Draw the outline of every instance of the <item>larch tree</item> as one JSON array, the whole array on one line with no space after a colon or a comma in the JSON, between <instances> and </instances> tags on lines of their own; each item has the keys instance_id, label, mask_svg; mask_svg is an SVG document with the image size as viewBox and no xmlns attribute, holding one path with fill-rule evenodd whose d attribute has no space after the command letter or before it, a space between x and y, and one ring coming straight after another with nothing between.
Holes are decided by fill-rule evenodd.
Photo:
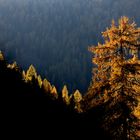
<instances>
[{"instance_id":1,"label":"larch tree","mask_svg":"<svg viewBox=\"0 0 140 140\"><path fill-rule=\"evenodd\" d=\"M3 53L0 51L0 61L3 61L4 59Z\"/></svg>"},{"instance_id":2,"label":"larch tree","mask_svg":"<svg viewBox=\"0 0 140 140\"><path fill-rule=\"evenodd\" d=\"M62 96L63 102L67 104L68 106L70 103L70 99L67 87L65 84L62 90Z\"/></svg>"},{"instance_id":3,"label":"larch tree","mask_svg":"<svg viewBox=\"0 0 140 140\"><path fill-rule=\"evenodd\" d=\"M34 77L35 80L37 77L37 73L35 67L32 65L31 64L28 70L27 69L25 80L28 81L32 81Z\"/></svg>"},{"instance_id":4,"label":"larch tree","mask_svg":"<svg viewBox=\"0 0 140 140\"><path fill-rule=\"evenodd\" d=\"M75 109L76 111L80 113L83 112L82 107L81 109L81 104L82 96L80 92L78 91L80 90L76 90L72 95L71 93L70 99L70 103L71 107Z\"/></svg>"},{"instance_id":5,"label":"larch tree","mask_svg":"<svg viewBox=\"0 0 140 140\"><path fill-rule=\"evenodd\" d=\"M17 72L19 69L19 68L16 62L11 63L13 64L9 64L8 63L7 68L16 70Z\"/></svg>"},{"instance_id":6,"label":"larch tree","mask_svg":"<svg viewBox=\"0 0 140 140\"><path fill-rule=\"evenodd\" d=\"M38 84L41 89L42 86L42 79L40 75L38 75L37 78Z\"/></svg>"},{"instance_id":7,"label":"larch tree","mask_svg":"<svg viewBox=\"0 0 140 140\"><path fill-rule=\"evenodd\" d=\"M52 87L52 89L50 93L50 94L52 98L53 99L57 99L58 97L58 93L56 88L53 84Z\"/></svg>"},{"instance_id":8,"label":"larch tree","mask_svg":"<svg viewBox=\"0 0 140 140\"><path fill-rule=\"evenodd\" d=\"M93 59L93 63L96 65L93 69L93 78L92 83L89 89L89 93L85 97L85 101L88 105L88 108L91 108L99 103L103 105L104 109L104 114L102 117L103 121L102 126L108 133L113 139L121 140L130 139L139 139L137 134L139 131L140 118L139 118L133 113L138 106L138 101L140 97L140 89L139 91L140 83L140 62L139 58L140 42L140 29L136 26L135 22L126 17L120 17L118 24L115 24L115 21L112 21L111 27L101 34L103 34L104 42L103 44L98 43L98 45L90 48L90 51L94 54Z\"/></svg>"},{"instance_id":9,"label":"larch tree","mask_svg":"<svg viewBox=\"0 0 140 140\"><path fill-rule=\"evenodd\" d=\"M44 79L42 83L42 87L43 91L47 94L51 92L52 88L51 83L46 79Z\"/></svg>"}]
</instances>

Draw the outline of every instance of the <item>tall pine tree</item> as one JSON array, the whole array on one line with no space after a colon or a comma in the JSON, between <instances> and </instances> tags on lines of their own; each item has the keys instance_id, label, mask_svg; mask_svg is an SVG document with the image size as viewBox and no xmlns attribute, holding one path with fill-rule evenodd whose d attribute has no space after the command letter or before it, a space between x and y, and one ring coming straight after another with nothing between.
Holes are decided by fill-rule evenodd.
<instances>
[{"instance_id":1,"label":"tall pine tree","mask_svg":"<svg viewBox=\"0 0 140 140\"><path fill-rule=\"evenodd\" d=\"M93 69L93 78L92 83L89 89L89 93L85 97L85 101L88 105L88 108L91 108L99 103L103 105L104 109L104 114L102 117L102 127L110 134L111 138L120 140L131 139L139 139L137 134L139 129L139 118L133 113L138 105L138 100L140 96L140 92L139 88L140 84L140 63L139 59L140 39L140 28L137 28L135 22L131 21L126 17L121 17L118 24L116 26L114 21L112 21L112 26L102 33L104 38L104 44L98 43L98 46L94 46L89 49L94 54L93 61L96 65Z\"/></svg>"}]
</instances>

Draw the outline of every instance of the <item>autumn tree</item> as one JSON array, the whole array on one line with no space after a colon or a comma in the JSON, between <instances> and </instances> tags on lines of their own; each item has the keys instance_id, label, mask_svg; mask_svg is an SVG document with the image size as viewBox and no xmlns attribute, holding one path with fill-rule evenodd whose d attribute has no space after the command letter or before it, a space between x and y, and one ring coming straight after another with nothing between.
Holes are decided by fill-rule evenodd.
<instances>
[{"instance_id":1,"label":"autumn tree","mask_svg":"<svg viewBox=\"0 0 140 140\"><path fill-rule=\"evenodd\" d=\"M102 127L108 132L112 138L121 140L122 139L138 139L137 133L139 128L138 123L139 125L139 118L134 115L135 110L138 105L138 99L140 96L140 92L139 88L140 84L140 62L139 58L140 40L140 28L137 28L135 22L130 20L126 17L120 17L118 24L115 24L115 21L112 21L111 27L106 29L106 31L102 33L104 40L103 44L98 43L98 45L90 48L90 51L94 54L92 62L96 65L93 69L93 78L92 83L89 89L89 93L85 96L85 101L88 105L89 109L90 108L98 104L102 104L104 107L104 112Z\"/></svg>"},{"instance_id":2,"label":"autumn tree","mask_svg":"<svg viewBox=\"0 0 140 140\"><path fill-rule=\"evenodd\" d=\"M56 88L53 84L52 87L52 89L50 93L50 94L52 98L53 99L57 99L58 97L58 93Z\"/></svg>"},{"instance_id":3,"label":"autumn tree","mask_svg":"<svg viewBox=\"0 0 140 140\"><path fill-rule=\"evenodd\" d=\"M41 89L42 86L42 79L40 75L38 75L37 78L38 84Z\"/></svg>"},{"instance_id":4,"label":"autumn tree","mask_svg":"<svg viewBox=\"0 0 140 140\"><path fill-rule=\"evenodd\" d=\"M42 83L42 87L43 91L47 94L51 92L52 88L51 83L46 79L44 79Z\"/></svg>"},{"instance_id":5,"label":"autumn tree","mask_svg":"<svg viewBox=\"0 0 140 140\"><path fill-rule=\"evenodd\" d=\"M3 61L4 59L3 53L0 51L0 61Z\"/></svg>"},{"instance_id":6,"label":"autumn tree","mask_svg":"<svg viewBox=\"0 0 140 140\"><path fill-rule=\"evenodd\" d=\"M7 68L17 70L20 68L18 67L16 62L11 63L13 64L9 64L8 63Z\"/></svg>"},{"instance_id":7,"label":"autumn tree","mask_svg":"<svg viewBox=\"0 0 140 140\"><path fill-rule=\"evenodd\" d=\"M78 91L80 90L76 90L72 95L71 93L70 99L70 103L73 108L78 112L81 113L79 112L83 112L83 110L82 110L80 101L82 100L82 96L80 92Z\"/></svg>"},{"instance_id":8,"label":"autumn tree","mask_svg":"<svg viewBox=\"0 0 140 140\"><path fill-rule=\"evenodd\" d=\"M63 102L67 104L68 106L70 103L70 98L68 94L69 94L68 91L67 86L65 84L62 90L62 96Z\"/></svg>"},{"instance_id":9,"label":"autumn tree","mask_svg":"<svg viewBox=\"0 0 140 140\"><path fill-rule=\"evenodd\" d=\"M25 80L26 81L32 81L32 80L37 78L37 73L35 67L32 65L30 65L30 66L25 75L24 74L25 78L24 76Z\"/></svg>"}]
</instances>

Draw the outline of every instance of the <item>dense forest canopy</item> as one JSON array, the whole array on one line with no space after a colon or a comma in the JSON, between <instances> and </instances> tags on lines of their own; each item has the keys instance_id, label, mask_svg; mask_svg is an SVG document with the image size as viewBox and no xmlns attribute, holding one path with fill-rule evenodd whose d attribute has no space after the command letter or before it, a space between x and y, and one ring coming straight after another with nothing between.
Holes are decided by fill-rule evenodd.
<instances>
[{"instance_id":1,"label":"dense forest canopy","mask_svg":"<svg viewBox=\"0 0 140 140\"><path fill-rule=\"evenodd\" d=\"M65 84L59 93L57 88L46 79L42 78L38 72L37 74L36 68L32 65L26 70L21 69L19 65L15 62L10 64L6 61L4 53L0 50L0 86L1 96L4 102L2 105L2 111L5 111L2 116L2 120L6 118L8 126L16 122L21 126L15 127L22 131L18 128L23 128L22 123L31 130L35 130L47 128L50 130L45 132L47 137L50 132L56 133L56 131L61 130L60 134L61 138L64 136L65 130L73 136L78 135L78 139L80 133L88 139L92 137L98 140L102 139L113 140L140 140L140 63L139 55L140 49L140 28L136 26L134 21L125 16L122 16L117 23L113 20L111 26L101 33L104 41L96 46L91 46L89 49L93 55L92 61L94 65L93 70L92 81L87 92L84 96L77 90L71 94ZM43 122L44 127L38 127L38 120L40 125ZM56 129L52 132L51 126ZM31 100L26 99L23 97L29 97ZM30 129L30 125L35 129ZM39 100L42 98L43 96L43 100ZM62 129L59 129L61 125Z\"/></svg>"},{"instance_id":2,"label":"dense forest canopy","mask_svg":"<svg viewBox=\"0 0 140 140\"><path fill-rule=\"evenodd\" d=\"M121 16L125 15L131 18L134 18L139 27L140 25L140 15L139 17L140 10L139 6L140 2L139 0L127 1L129 0L115 0L117 1L109 0L43 0L0 0L0 49L4 51L9 59L10 60L16 60L23 68L27 68L30 64L34 64L38 72L49 79L50 83L54 83L60 90L65 83L70 91L74 91L75 89L79 89L83 92L86 91L91 79L91 67L92 67L90 54L88 51L88 46L103 40L100 36L100 32L104 31L109 24L112 19L117 20Z\"/></svg>"}]
</instances>

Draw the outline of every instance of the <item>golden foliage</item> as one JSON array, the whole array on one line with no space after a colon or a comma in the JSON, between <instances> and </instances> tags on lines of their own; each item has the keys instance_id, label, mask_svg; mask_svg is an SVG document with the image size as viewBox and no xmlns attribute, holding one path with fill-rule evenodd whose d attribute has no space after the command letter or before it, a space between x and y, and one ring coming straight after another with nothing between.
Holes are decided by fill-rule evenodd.
<instances>
[{"instance_id":1,"label":"golden foliage","mask_svg":"<svg viewBox=\"0 0 140 140\"><path fill-rule=\"evenodd\" d=\"M30 66L26 73L25 80L28 81L32 81L33 77L36 79L37 77L37 75L35 67L32 65L30 65Z\"/></svg>"},{"instance_id":2,"label":"golden foliage","mask_svg":"<svg viewBox=\"0 0 140 140\"><path fill-rule=\"evenodd\" d=\"M4 59L3 53L0 51L0 61L3 61Z\"/></svg>"},{"instance_id":3,"label":"golden foliage","mask_svg":"<svg viewBox=\"0 0 140 140\"><path fill-rule=\"evenodd\" d=\"M73 95L74 97L74 101L78 103L82 100L82 96L80 92L78 91L80 90L76 90Z\"/></svg>"},{"instance_id":4,"label":"golden foliage","mask_svg":"<svg viewBox=\"0 0 140 140\"><path fill-rule=\"evenodd\" d=\"M18 70L18 67L16 62L11 63L13 64L9 64L8 63L7 68L12 69Z\"/></svg>"},{"instance_id":5,"label":"golden foliage","mask_svg":"<svg viewBox=\"0 0 140 140\"><path fill-rule=\"evenodd\" d=\"M81 107L81 103L80 103L82 99L82 96L80 92L78 91L80 90L76 90L71 96L70 99L71 97L71 101L74 106L74 109L78 112L80 113L83 112L82 108Z\"/></svg>"},{"instance_id":6,"label":"golden foliage","mask_svg":"<svg viewBox=\"0 0 140 140\"><path fill-rule=\"evenodd\" d=\"M51 92L50 92L53 98L56 99L58 98L57 90L55 86L53 84L52 88Z\"/></svg>"},{"instance_id":7,"label":"golden foliage","mask_svg":"<svg viewBox=\"0 0 140 140\"><path fill-rule=\"evenodd\" d=\"M62 90L62 98L64 102L68 105L70 104L70 98L68 94L68 90L66 85L65 84Z\"/></svg>"},{"instance_id":8,"label":"golden foliage","mask_svg":"<svg viewBox=\"0 0 140 140\"><path fill-rule=\"evenodd\" d=\"M41 89L42 86L42 79L40 75L38 75L37 78L38 84Z\"/></svg>"},{"instance_id":9,"label":"golden foliage","mask_svg":"<svg viewBox=\"0 0 140 140\"><path fill-rule=\"evenodd\" d=\"M50 93L52 89L52 87L50 83L47 79L44 79L42 83L42 87L46 93Z\"/></svg>"},{"instance_id":10,"label":"golden foliage","mask_svg":"<svg viewBox=\"0 0 140 140\"><path fill-rule=\"evenodd\" d=\"M89 106L89 108L100 104L108 103L108 108L106 109L110 112L110 116L105 117L106 123L113 123L115 119L114 115L119 117L123 116L124 120L122 124L124 128L122 130L127 128L127 131L125 131L126 137L132 139L135 134L136 136L136 130L135 123L130 122L130 124L126 123L125 120L131 120L134 111L136 115L137 113L137 118L139 118L139 111L138 98L140 95L140 61L138 56L140 49L140 29L136 26L135 22L126 17L121 17L117 25L113 20L111 26L111 27L106 29L106 31L102 33L104 40L103 44L100 43L96 46L92 46L89 50L93 53L93 57L92 62L96 65L93 69L93 78L92 83L89 89L89 94L85 96L85 100L90 101ZM118 108L116 110L114 107L114 113L115 114L111 114L111 108L115 106ZM133 126L135 128L135 132L131 131ZM120 131L122 127L120 124ZM131 134L126 134L128 132ZM119 114L120 112L121 110L121 114ZM131 128L130 126L128 126L131 124ZM114 133L112 129L112 133ZM120 103L121 105L117 104Z\"/></svg>"},{"instance_id":11,"label":"golden foliage","mask_svg":"<svg viewBox=\"0 0 140 140\"><path fill-rule=\"evenodd\" d=\"M22 72L22 79L25 80L26 78L26 74L24 70Z\"/></svg>"},{"instance_id":12,"label":"golden foliage","mask_svg":"<svg viewBox=\"0 0 140 140\"><path fill-rule=\"evenodd\" d=\"M93 87L97 87L98 85L100 86L99 82L100 83L103 84L110 81L110 83L111 85L117 83L115 82L118 77L120 77L126 73L124 71L123 73L123 68L126 64L131 62L131 64L137 63L137 68L139 67L140 61L138 64L138 52L140 45L140 28L137 28L135 22L130 20L126 17L121 17L118 23L118 25L115 25L115 21L112 21L111 27L106 29L106 31L102 33L104 40L104 44L98 43L98 46L93 46L90 48L89 49L94 55L93 59L92 60L95 65L96 63L96 67L94 68L93 69Z\"/></svg>"}]
</instances>

